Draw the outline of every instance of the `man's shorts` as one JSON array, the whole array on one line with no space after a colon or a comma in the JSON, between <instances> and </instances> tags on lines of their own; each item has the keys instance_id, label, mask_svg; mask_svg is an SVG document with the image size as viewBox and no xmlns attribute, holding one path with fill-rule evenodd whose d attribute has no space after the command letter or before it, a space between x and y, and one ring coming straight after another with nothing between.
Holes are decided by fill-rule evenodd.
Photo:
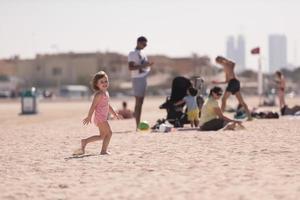
<instances>
[{"instance_id":1,"label":"man's shorts","mask_svg":"<svg viewBox=\"0 0 300 200\"><path fill-rule=\"evenodd\" d=\"M239 80L235 79L231 79L228 83L228 85L226 89L226 91L230 92L234 95L236 92L240 91L240 84Z\"/></svg>"},{"instance_id":2,"label":"man's shorts","mask_svg":"<svg viewBox=\"0 0 300 200\"><path fill-rule=\"evenodd\" d=\"M196 110L189 111L187 112L188 120L191 121L197 121L195 120L199 121L199 109L194 109Z\"/></svg>"},{"instance_id":3,"label":"man's shorts","mask_svg":"<svg viewBox=\"0 0 300 200\"><path fill-rule=\"evenodd\" d=\"M147 82L146 78L148 77L146 76L144 77L132 78L132 83L134 96L139 97L144 97L146 92Z\"/></svg>"}]
</instances>

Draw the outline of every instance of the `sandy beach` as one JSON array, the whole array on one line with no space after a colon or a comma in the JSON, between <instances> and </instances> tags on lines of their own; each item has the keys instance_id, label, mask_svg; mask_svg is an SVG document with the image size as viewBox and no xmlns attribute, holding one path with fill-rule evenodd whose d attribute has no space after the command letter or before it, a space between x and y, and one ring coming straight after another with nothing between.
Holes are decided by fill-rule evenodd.
<instances>
[{"instance_id":1,"label":"sandy beach","mask_svg":"<svg viewBox=\"0 0 300 200\"><path fill-rule=\"evenodd\" d=\"M0 199L7 200L34 199L70 199L74 200L91 199L199 199L207 200L218 199L243 200L254 199L270 200L274 199L295 200L300 199L300 117L283 117L279 119L259 120L244 123L247 130L210 132L188 131L177 131L165 133L135 132L135 125L134 120L111 120L110 124L113 131L113 135L109 149L112 154L108 156L100 156L100 142L90 144L87 148L86 156L79 158L71 158L73 150L79 147L80 139L99 133L94 125L84 127L81 123L87 112L90 105L90 101L76 102L40 102L38 115L24 116L20 115L20 103L3 101L0 105L0 144L1 148L0 161ZM159 110L158 106L165 100L161 98L146 98L142 119L149 121L151 125L158 119L166 116L165 110ZM120 108L121 100L112 100L111 104L116 108ZM297 100L287 100L290 105L296 104ZM129 108L133 107L133 99L129 99ZM256 101L252 100L252 106L256 105ZM276 107L267 109L277 111Z\"/></svg>"}]
</instances>

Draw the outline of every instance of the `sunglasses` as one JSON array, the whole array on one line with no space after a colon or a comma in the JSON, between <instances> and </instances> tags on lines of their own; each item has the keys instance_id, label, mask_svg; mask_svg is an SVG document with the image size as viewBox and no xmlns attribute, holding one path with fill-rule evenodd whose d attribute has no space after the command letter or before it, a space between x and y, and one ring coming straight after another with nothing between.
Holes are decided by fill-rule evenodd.
<instances>
[{"instance_id":1,"label":"sunglasses","mask_svg":"<svg viewBox=\"0 0 300 200\"><path fill-rule=\"evenodd\" d=\"M216 93L217 96L222 96L222 93Z\"/></svg>"}]
</instances>

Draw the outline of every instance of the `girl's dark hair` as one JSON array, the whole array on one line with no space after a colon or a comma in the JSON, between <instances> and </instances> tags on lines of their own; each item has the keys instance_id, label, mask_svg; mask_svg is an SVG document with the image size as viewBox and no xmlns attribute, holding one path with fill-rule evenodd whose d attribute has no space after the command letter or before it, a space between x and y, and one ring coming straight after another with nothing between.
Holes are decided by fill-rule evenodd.
<instances>
[{"instance_id":1,"label":"girl's dark hair","mask_svg":"<svg viewBox=\"0 0 300 200\"><path fill-rule=\"evenodd\" d=\"M99 89L97 85L98 81L99 80L103 78L104 77L108 77L106 73L104 71L100 71L98 72L94 75L92 80L91 83L92 88L94 91L98 91Z\"/></svg>"},{"instance_id":2,"label":"girl's dark hair","mask_svg":"<svg viewBox=\"0 0 300 200\"><path fill-rule=\"evenodd\" d=\"M192 96L196 96L198 92L197 89L196 89L192 87L191 86L188 90L190 95Z\"/></svg>"},{"instance_id":3,"label":"girl's dark hair","mask_svg":"<svg viewBox=\"0 0 300 200\"><path fill-rule=\"evenodd\" d=\"M222 88L221 88L217 86L213 87L210 91L209 96L212 96L212 93L214 93L218 94L223 92Z\"/></svg>"},{"instance_id":4,"label":"girl's dark hair","mask_svg":"<svg viewBox=\"0 0 300 200\"><path fill-rule=\"evenodd\" d=\"M276 71L275 73L280 79L282 76L282 72L280 71Z\"/></svg>"}]
</instances>

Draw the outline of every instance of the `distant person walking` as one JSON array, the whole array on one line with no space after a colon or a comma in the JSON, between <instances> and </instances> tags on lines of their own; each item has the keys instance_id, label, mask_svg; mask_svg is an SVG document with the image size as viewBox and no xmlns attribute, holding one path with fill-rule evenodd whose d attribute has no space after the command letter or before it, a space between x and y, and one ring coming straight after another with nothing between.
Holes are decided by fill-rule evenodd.
<instances>
[{"instance_id":1,"label":"distant person walking","mask_svg":"<svg viewBox=\"0 0 300 200\"><path fill-rule=\"evenodd\" d=\"M277 92L279 100L279 105L281 110L286 104L285 101L285 85L286 85L284 76L283 76L282 72L278 71L275 72L277 88Z\"/></svg>"},{"instance_id":2,"label":"distant person walking","mask_svg":"<svg viewBox=\"0 0 300 200\"><path fill-rule=\"evenodd\" d=\"M216 58L216 62L221 65L222 65L224 70L225 76L225 81L212 81L212 83L217 84L224 84L228 83L226 90L222 98L222 100L221 111L224 112L226 105L227 100L230 95L235 95L238 101L244 108L248 117L248 120L252 120L251 114L246 103L245 102L241 94L240 89L240 82L236 77L235 73L234 72L235 63L221 56L217 56Z\"/></svg>"},{"instance_id":3,"label":"distant person walking","mask_svg":"<svg viewBox=\"0 0 300 200\"><path fill-rule=\"evenodd\" d=\"M110 140L112 136L112 132L110 126L107 121L109 113L113 114L117 119L120 119L118 115L110 105L109 102L109 94L107 90L109 86L108 77L104 71L100 71L94 75L92 82L92 87L95 92L93 100L89 110L88 115L83 121L83 125L87 125L92 122L92 117L94 113L94 124L98 127L99 131L99 135L95 135L81 140L81 148L75 151L72 155L81 155L85 153L86 144L100 140L104 140L103 141L101 152L102 155L110 153L107 150Z\"/></svg>"},{"instance_id":4,"label":"distant person walking","mask_svg":"<svg viewBox=\"0 0 300 200\"><path fill-rule=\"evenodd\" d=\"M136 128L139 125L141 116L142 108L143 103L146 91L147 83L147 77L150 71L150 66L152 66L154 62L149 62L146 56L143 52L142 50L147 46L147 40L144 36L140 36L137 40L136 48L128 54L128 63L129 69L131 72L131 74L133 90L135 98L135 110L134 110L136 122Z\"/></svg>"}]
</instances>

